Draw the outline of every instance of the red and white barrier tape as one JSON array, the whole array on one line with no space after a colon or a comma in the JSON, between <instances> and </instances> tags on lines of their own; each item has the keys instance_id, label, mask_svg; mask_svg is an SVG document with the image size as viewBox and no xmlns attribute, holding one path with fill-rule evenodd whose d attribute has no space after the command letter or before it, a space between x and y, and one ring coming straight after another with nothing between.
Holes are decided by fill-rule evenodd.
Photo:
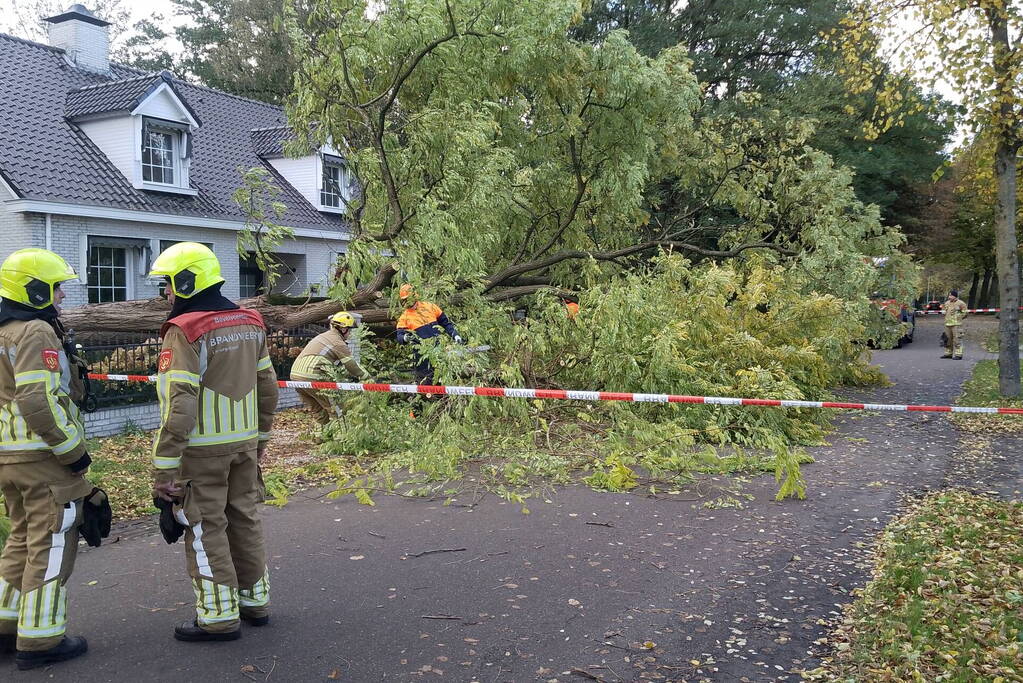
<instances>
[{"instance_id":1,"label":"red and white barrier tape","mask_svg":"<svg viewBox=\"0 0 1023 683\"><path fill-rule=\"evenodd\" d=\"M346 391L415 394L430 394L508 398L601 401L618 401L648 403L676 403L718 405L823 409L838 409L925 412L943 412L1023 415L1023 408L910 405L786 400L658 394L491 387L415 385L395 384L316 382L301 381L278 381L280 387ZM89 374L90 379L112 381L151 382L157 380L157 376L105 374Z\"/></svg>"},{"instance_id":2,"label":"red and white barrier tape","mask_svg":"<svg viewBox=\"0 0 1023 683\"><path fill-rule=\"evenodd\" d=\"M996 313L1002 310L999 308L982 308L978 309L967 309L966 313ZM918 315L942 315L943 311L929 311L919 310L915 312Z\"/></svg>"}]
</instances>

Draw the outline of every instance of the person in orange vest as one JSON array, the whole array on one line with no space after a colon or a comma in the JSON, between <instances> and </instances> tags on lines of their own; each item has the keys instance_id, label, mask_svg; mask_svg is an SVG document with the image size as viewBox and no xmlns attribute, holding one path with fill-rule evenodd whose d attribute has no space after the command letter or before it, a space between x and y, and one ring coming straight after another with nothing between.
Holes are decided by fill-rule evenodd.
<instances>
[{"instance_id":1,"label":"person in orange vest","mask_svg":"<svg viewBox=\"0 0 1023 683\"><path fill-rule=\"evenodd\" d=\"M397 341L402 345L439 336L443 330L458 344L462 344L463 340L454 325L440 307L433 303L421 300L411 284L404 283L399 290L399 297L405 307L397 322ZM434 371L431 362L416 350L415 355L416 363L414 371L418 384L432 384Z\"/></svg>"},{"instance_id":2,"label":"person in orange vest","mask_svg":"<svg viewBox=\"0 0 1023 683\"><path fill-rule=\"evenodd\" d=\"M568 319L575 319L578 314L580 308L578 303L573 301L569 299L563 299L566 308L567 314Z\"/></svg>"}]
</instances>

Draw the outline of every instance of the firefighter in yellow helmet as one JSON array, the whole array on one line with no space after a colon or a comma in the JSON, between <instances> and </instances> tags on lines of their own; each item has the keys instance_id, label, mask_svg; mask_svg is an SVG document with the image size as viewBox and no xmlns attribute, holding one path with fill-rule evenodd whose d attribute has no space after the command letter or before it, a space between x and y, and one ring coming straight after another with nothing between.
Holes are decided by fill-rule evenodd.
<instances>
[{"instance_id":1,"label":"firefighter in yellow helmet","mask_svg":"<svg viewBox=\"0 0 1023 683\"><path fill-rule=\"evenodd\" d=\"M78 277L60 256L44 249L22 249L6 257L0 269L0 483L12 529L0 556L0 652L16 652L18 669L30 669L73 658L87 652L85 638L65 636L67 620L67 583L74 565L84 501L94 488L83 476L91 464L77 407L69 397L70 365L58 333L62 330L57 319L64 296L60 283Z\"/></svg>"},{"instance_id":2,"label":"firefighter in yellow helmet","mask_svg":"<svg viewBox=\"0 0 1023 683\"><path fill-rule=\"evenodd\" d=\"M291 370L291 381L335 381L334 368L341 365L355 381L366 382L370 376L352 356L348 343L348 339L352 329L358 326L358 321L354 315L346 311L341 311L330 317L330 329L320 334L311 340L296 359ZM339 400L334 392L300 388L296 390L302 401L320 424L326 424L333 417L340 417L342 413Z\"/></svg>"},{"instance_id":3,"label":"firefighter in yellow helmet","mask_svg":"<svg viewBox=\"0 0 1023 683\"><path fill-rule=\"evenodd\" d=\"M173 503L173 515L185 528L186 560L196 599L196 618L175 628L175 639L186 641L234 640L240 636L240 619L261 627L269 622L269 588L264 541L257 506L262 497L260 463L268 438L278 397L277 379L267 351L265 326L259 312L240 308L220 293L222 282L219 262L208 246L189 242L175 244L158 255L149 275L165 278L166 293L173 309L161 332L162 348L158 358L158 393L162 421L152 449L155 472L154 495L161 504Z\"/></svg>"}]
</instances>

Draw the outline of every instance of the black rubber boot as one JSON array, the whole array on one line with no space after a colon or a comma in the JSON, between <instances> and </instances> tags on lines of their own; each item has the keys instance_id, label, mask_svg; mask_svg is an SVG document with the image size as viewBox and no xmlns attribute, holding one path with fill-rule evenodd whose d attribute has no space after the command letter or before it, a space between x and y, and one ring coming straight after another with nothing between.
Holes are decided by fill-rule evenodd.
<instances>
[{"instance_id":1,"label":"black rubber boot","mask_svg":"<svg viewBox=\"0 0 1023 683\"><path fill-rule=\"evenodd\" d=\"M260 627L268 625L270 621L270 615L259 616L257 617L251 616L246 616L245 614L241 614L240 619L249 625L255 627Z\"/></svg>"},{"instance_id":2,"label":"black rubber boot","mask_svg":"<svg viewBox=\"0 0 1023 683\"><path fill-rule=\"evenodd\" d=\"M241 634L240 629L224 632L211 632L203 630L196 622L185 622L175 628L174 638L180 641L195 642L229 641L238 639Z\"/></svg>"},{"instance_id":3,"label":"black rubber boot","mask_svg":"<svg viewBox=\"0 0 1023 683\"><path fill-rule=\"evenodd\" d=\"M16 634L0 634L0 654L14 654L16 651L16 641L17 637Z\"/></svg>"},{"instance_id":4,"label":"black rubber boot","mask_svg":"<svg viewBox=\"0 0 1023 683\"><path fill-rule=\"evenodd\" d=\"M74 636L76 637L66 637L56 646L47 650L37 651L18 651L16 655L16 662L18 670L28 670L75 658L86 653L88 648L85 638Z\"/></svg>"},{"instance_id":5,"label":"black rubber boot","mask_svg":"<svg viewBox=\"0 0 1023 683\"><path fill-rule=\"evenodd\" d=\"M944 355L939 358L946 359L951 359L954 357L950 354L946 355Z\"/></svg>"},{"instance_id":6,"label":"black rubber boot","mask_svg":"<svg viewBox=\"0 0 1023 683\"><path fill-rule=\"evenodd\" d=\"M953 359L956 360L963 360L963 357L961 356L953 356Z\"/></svg>"}]
</instances>

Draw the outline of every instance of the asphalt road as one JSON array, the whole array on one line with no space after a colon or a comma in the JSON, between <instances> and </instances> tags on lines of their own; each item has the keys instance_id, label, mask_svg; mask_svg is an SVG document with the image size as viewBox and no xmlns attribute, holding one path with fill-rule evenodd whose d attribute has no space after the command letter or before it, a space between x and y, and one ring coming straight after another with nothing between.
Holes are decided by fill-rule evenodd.
<instances>
[{"instance_id":1,"label":"asphalt road","mask_svg":"<svg viewBox=\"0 0 1023 683\"><path fill-rule=\"evenodd\" d=\"M804 467L809 489L806 501L774 502L774 477L757 477L743 488L754 497L741 508L707 508L693 490L674 500L598 493L578 486L558 491L551 503L532 502L530 515L490 497L472 509L378 496L375 508L328 500L316 490L264 515L272 562L273 624L261 629L246 628L241 641L213 644L184 644L170 638L174 624L192 618L191 590L183 569L182 545L169 546L147 529L121 528L121 541L82 553L70 583L72 631L90 638L87 657L40 671L11 674L10 680L138 681L143 680L240 681L392 680L505 681L585 681L581 671L600 680L797 680L799 669L814 667L814 641L826 634L824 624L868 577L869 544L907 495L955 482L1018 497L1023 484L1018 458L1001 458L993 451L1019 452L1020 443L1008 436L988 441L992 467L965 466L961 438L943 415L851 413L838 414L829 445L811 450L818 462ZM876 402L952 403L980 353L971 347L965 362L938 360L940 320L923 320L913 346L876 355L895 385L843 396Z\"/></svg>"}]
</instances>

